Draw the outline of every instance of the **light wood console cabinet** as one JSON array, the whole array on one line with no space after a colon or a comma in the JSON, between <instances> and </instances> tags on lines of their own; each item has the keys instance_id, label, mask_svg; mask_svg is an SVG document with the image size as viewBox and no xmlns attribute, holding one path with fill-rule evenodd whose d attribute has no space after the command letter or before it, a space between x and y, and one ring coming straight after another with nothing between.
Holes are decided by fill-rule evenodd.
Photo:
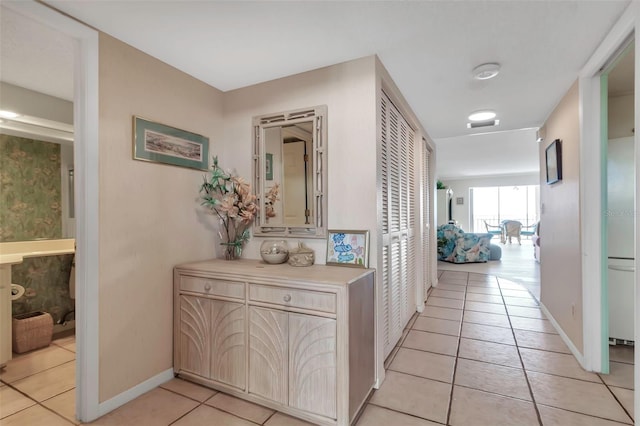
<instances>
[{"instance_id":1,"label":"light wood console cabinet","mask_svg":"<svg viewBox=\"0 0 640 426\"><path fill-rule=\"evenodd\" d=\"M298 268L287 265L269 265L253 260L211 260L176 266L174 273L174 371L178 376L321 425L350 425L374 385L374 270L320 265Z\"/></svg>"}]
</instances>

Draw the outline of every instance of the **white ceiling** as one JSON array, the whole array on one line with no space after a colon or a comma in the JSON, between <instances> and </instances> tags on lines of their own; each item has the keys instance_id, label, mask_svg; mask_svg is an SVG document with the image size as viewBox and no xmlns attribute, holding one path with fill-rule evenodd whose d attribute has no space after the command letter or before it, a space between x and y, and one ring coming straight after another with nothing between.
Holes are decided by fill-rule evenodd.
<instances>
[{"instance_id":1,"label":"white ceiling","mask_svg":"<svg viewBox=\"0 0 640 426\"><path fill-rule=\"evenodd\" d=\"M73 40L67 36L35 21L27 19L11 10L4 8L0 8L0 81L8 83L69 101L73 101Z\"/></svg>"},{"instance_id":2,"label":"white ceiling","mask_svg":"<svg viewBox=\"0 0 640 426\"><path fill-rule=\"evenodd\" d=\"M580 69L631 0L557 1L350 1L191 1L169 0L156 1L44 0L48 4L161 60L219 89L226 91L373 54L378 55L428 132L437 141L439 161L449 155L466 155L474 144L507 144L496 151L504 153L521 143L519 137L531 144L531 132L519 130L539 127L576 78ZM34 29L12 28L17 39L39 47L37 58L42 65L30 65L27 73L20 67L2 75L2 80L53 95L52 89L30 87L31 80L38 81L37 70L55 87L56 52L57 41L49 35L38 41ZM467 114L482 108L491 108L498 113L500 127L470 130L466 128ZM479 175L508 173L519 160L505 161L494 155L483 158L486 169L475 171ZM489 81L473 81L470 70L484 62L502 63L501 75ZM539 166L537 158L523 166L517 173ZM468 173L468 169L459 170L455 164L446 174ZM71 88L54 95L70 100ZM5 53L5 29L3 16L2 59ZM474 133L490 133L487 137L467 136ZM480 149L476 152L480 155L490 150Z\"/></svg>"}]
</instances>

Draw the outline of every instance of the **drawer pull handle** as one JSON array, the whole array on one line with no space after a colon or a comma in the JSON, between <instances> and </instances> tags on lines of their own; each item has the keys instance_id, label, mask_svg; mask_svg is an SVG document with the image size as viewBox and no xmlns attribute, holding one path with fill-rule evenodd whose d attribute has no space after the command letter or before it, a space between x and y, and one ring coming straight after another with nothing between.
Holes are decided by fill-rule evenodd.
<instances>
[{"instance_id":1,"label":"drawer pull handle","mask_svg":"<svg viewBox=\"0 0 640 426\"><path fill-rule=\"evenodd\" d=\"M291 295L287 294L283 297L284 302L290 302L291 300Z\"/></svg>"},{"instance_id":2,"label":"drawer pull handle","mask_svg":"<svg viewBox=\"0 0 640 426\"><path fill-rule=\"evenodd\" d=\"M210 283L206 283L204 287L205 291L207 291L207 292L211 290L211 285Z\"/></svg>"}]
</instances>

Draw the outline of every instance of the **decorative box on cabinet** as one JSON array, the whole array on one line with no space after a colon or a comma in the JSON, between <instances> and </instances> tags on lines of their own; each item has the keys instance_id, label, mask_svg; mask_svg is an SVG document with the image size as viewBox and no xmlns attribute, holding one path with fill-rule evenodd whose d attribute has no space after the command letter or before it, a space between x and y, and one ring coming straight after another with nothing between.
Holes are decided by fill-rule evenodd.
<instances>
[{"instance_id":1,"label":"decorative box on cabinet","mask_svg":"<svg viewBox=\"0 0 640 426\"><path fill-rule=\"evenodd\" d=\"M176 266L174 274L174 372L181 377L318 424L333 425L350 425L374 385L374 270L317 265L305 268L294 268L288 265L269 265L253 260L211 260Z\"/></svg>"}]
</instances>

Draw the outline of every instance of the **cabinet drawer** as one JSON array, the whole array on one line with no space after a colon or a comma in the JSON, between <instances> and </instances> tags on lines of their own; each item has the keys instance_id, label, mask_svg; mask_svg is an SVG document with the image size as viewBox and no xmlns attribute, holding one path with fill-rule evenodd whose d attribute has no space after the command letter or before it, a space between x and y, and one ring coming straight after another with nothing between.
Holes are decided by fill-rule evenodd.
<instances>
[{"instance_id":1,"label":"cabinet drawer","mask_svg":"<svg viewBox=\"0 0 640 426\"><path fill-rule=\"evenodd\" d=\"M180 290L199 293L231 298L244 299L245 297L244 283L242 282L217 280L191 276L181 276L180 281Z\"/></svg>"},{"instance_id":2,"label":"cabinet drawer","mask_svg":"<svg viewBox=\"0 0 640 426\"><path fill-rule=\"evenodd\" d=\"M329 293L307 290L296 289L254 284L249 284L249 299L252 301L268 303L299 308L332 313L336 313L336 295L333 293Z\"/></svg>"}]
</instances>

